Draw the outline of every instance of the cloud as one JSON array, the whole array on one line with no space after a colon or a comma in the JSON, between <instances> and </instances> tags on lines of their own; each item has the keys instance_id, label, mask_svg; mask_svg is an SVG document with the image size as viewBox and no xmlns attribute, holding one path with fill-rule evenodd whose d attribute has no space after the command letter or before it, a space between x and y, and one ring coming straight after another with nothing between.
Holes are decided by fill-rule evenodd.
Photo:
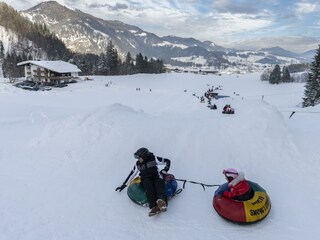
<instances>
[{"instance_id":1,"label":"cloud","mask_svg":"<svg viewBox=\"0 0 320 240\"><path fill-rule=\"evenodd\" d=\"M268 0L270 1L258 0L254 1L254 5L252 0L215 0L213 4L212 3L213 10L219 12L235 14L259 14L260 12L264 12L267 6L266 4L270 5L274 3L276 1Z\"/></svg>"},{"instance_id":2,"label":"cloud","mask_svg":"<svg viewBox=\"0 0 320 240\"><path fill-rule=\"evenodd\" d=\"M4 2L11 6L17 10L19 11L22 10L26 10L42 2L41 0L33 0L35 1L29 0L5 0Z\"/></svg>"},{"instance_id":3,"label":"cloud","mask_svg":"<svg viewBox=\"0 0 320 240\"><path fill-rule=\"evenodd\" d=\"M320 8L319 3L312 3L308 1L304 1L296 3L295 8L295 12L298 17L301 18L305 15L311 13L318 11L319 11Z\"/></svg>"},{"instance_id":4,"label":"cloud","mask_svg":"<svg viewBox=\"0 0 320 240\"><path fill-rule=\"evenodd\" d=\"M105 4L100 4L94 3L87 6L90 8L102 8L106 7L110 10L116 10L114 11L120 10L127 9L130 7L126 4L116 3L115 5Z\"/></svg>"},{"instance_id":5,"label":"cloud","mask_svg":"<svg viewBox=\"0 0 320 240\"><path fill-rule=\"evenodd\" d=\"M306 51L309 50L317 49L318 45L319 42L317 38L313 37L303 36L277 36L275 37L252 38L242 41L232 43L232 46L235 46L236 48L243 49L248 49L255 50L261 48L271 47L278 46L296 53L301 53Z\"/></svg>"},{"instance_id":6,"label":"cloud","mask_svg":"<svg viewBox=\"0 0 320 240\"><path fill-rule=\"evenodd\" d=\"M310 48L320 38L319 29L319 22L317 14L320 10L320 4L318 0L199 0L107 0L55 0L61 4L70 7L74 7L84 12L103 19L112 20L118 20L127 24L134 25L148 32L154 33L161 37L167 35L175 35L181 37L193 37L202 41L209 40L223 46L236 47L238 43L243 43L248 42L247 46L258 46L264 44L268 44L273 45L271 40L277 43L286 36L292 36L287 40L283 42L283 46L287 46L293 49L295 44L300 44L296 49L298 50L303 48L303 40L306 40L305 49ZM44 0L3 0L18 10L25 10L34 6ZM313 37L309 39L308 36Z\"/></svg>"},{"instance_id":7,"label":"cloud","mask_svg":"<svg viewBox=\"0 0 320 240\"><path fill-rule=\"evenodd\" d=\"M82 10L86 11L95 16L112 20L117 20L137 26L146 31L154 33L161 37L167 35L174 35L182 37L193 37L202 41L209 40L226 47L257 47L274 46L274 44L300 51L303 47L295 47L294 44L302 44L297 40L302 38L291 38L285 41L280 37L274 36L289 30L288 29L296 27L292 24L295 14L295 5L291 6L286 4L280 7L276 4L282 3L277 0L256 0L253 5L251 0L217 0L210 4L205 0L166 0L162 1L150 0L109 0L107 3L103 0L83 0L84 5ZM305 49L314 47L315 39L309 43L305 44ZM263 37L265 36L272 36L274 37Z\"/></svg>"},{"instance_id":8,"label":"cloud","mask_svg":"<svg viewBox=\"0 0 320 240\"><path fill-rule=\"evenodd\" d=\"M272 22L270 19L252 15L240 14L221 13L217 15L216 16L215 26L218 30L220 35L230 34L234 35L235 34L240 33L257 30L270 26Z\"/></svg>"}]
</instances>

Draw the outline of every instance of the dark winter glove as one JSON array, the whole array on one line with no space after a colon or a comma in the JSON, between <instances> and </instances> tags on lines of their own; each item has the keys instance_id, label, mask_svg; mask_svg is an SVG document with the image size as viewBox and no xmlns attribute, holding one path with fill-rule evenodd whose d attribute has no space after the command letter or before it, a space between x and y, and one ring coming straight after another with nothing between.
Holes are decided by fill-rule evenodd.
<instances>
[{"instance_id":1,"label":"dark winter glove","mask_svg":"<svg viewBox=\"0 0 320 240\"><path fill-rule=\"evenodd\" d=\"M117 191L121 192L125 187L126 189L126 185L124 184L122 185L121 186L116 188L115 191Z\"/></svg>"}]
</instances>

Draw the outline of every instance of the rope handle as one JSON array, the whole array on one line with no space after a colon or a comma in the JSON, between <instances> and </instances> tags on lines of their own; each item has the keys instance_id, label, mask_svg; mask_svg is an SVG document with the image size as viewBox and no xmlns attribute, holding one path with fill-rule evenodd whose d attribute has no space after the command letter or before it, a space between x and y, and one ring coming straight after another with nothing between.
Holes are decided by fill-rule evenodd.
<instances>
[{"instance_id":1,"label":"rope handle","mask_svg":"<svg viewBox=\"0 0 320 240\"><path fill-rule=\"evenodd\" d=\"M202 186L204 191L205 191L205 187L218 187L221 185L215 184L206 184L199 182L194 181L190 181L183 179L178 179L176 178L175 180L183 182L183 189L185 189L185 186L187 182L189 183L201 185Z\"/></svg>"}]
</instances>

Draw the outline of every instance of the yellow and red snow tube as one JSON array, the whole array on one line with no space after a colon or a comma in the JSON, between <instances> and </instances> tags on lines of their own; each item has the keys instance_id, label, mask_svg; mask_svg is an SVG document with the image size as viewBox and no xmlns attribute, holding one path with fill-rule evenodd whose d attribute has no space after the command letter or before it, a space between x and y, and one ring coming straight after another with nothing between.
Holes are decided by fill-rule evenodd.
<instances>
[{"instance_id":1,"label":"yellow and red snow tube","mask_svg":"<svg viewBox=\"0 0 320 240\"><path fill-rule=\"evenodd\" d=\"M220 196L219 192L224 191L228 189L228 182L222 185L216 190L215 195L213 199L213 206L217 213L222 217L233 222L240 223L252 223L257 222L265 218L269 214L271 207L271 202L269 197L265 190L256 183L251 181L247 181L250 185L254 192L253 196L250 200L244 201L239 201L225 197Z\"/></svg>"}]
</instances>

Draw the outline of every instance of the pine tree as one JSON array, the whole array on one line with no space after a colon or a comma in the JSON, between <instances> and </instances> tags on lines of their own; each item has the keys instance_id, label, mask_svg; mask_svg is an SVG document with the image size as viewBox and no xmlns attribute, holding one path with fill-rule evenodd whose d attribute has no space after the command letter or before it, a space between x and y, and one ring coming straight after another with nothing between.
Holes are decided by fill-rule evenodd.
<instances>
[{"instance_id":1,"label":"pine tree","mask_svg":"<svg viewBox=\"0 0 320 240\"><path fill-rule=\"evenodd\" d=\"M308 78L305 87L305 89L303 101L303 107L314 106L320 103L320 44L318 50L317 48L316 54L314 58L314 60L311 65L311 71L308 75Z\"/></svg>"},{"instance_id":2,"label":"pine tree","mask_svg":"<svg viewBox=\"0 0 320 240\"><path fill-rule=\"evenodd\" d=\"M81 56L79 60L77 60L81 62L79 64L76 62L77 67L78 65L82 72L80 73L83 75L92 75L94 72L94 68L97 64L99 58L97 55L93 54L82 54L79 56Z\"/></svg>"},{"instance_id":3,"label":"pine tree","mask_svg":"<svg viewBox=\"0 0 320 240\"><path fill-rule=\"evenodd\" d=\"M118 54L117 50L111 40L108 43L106 53L106 66L108 75L114 75L119 74L119 67L121 62L119 57Z\"/></svg>"},{"instance_id":4,"label":"pine tree","mask_svg":"<svg viewBox=\"0 0 320 240\"><path fill-rule=\"evenodd\" d=\"M24 59L14 51L11 52L13 53L8 53L5 57L3 63L3 71L4 77L9 78L22 77L23 75L24 70L23 68L19 68L17 67L17 63L18 63L26 59Z\"/></svg>"},{"instance_id":5,"label":"pine tree","mask_svg":"<svg viewBox=\"0 0 320 240\"><path fill-rule=\"evenodd\" d=\"M136 55L136 67L137 73L143 73L145 68L144 66L145 66L143 57L141 53L140 53Z\"/></svg>"},{"instance_id":6,"label":"pine tree","mask_svg":"<svg viewBox=\"0 0 320 240\"><path fill-rule=\"evenodd\" d=\"M270 75L269 82L269 83L274 84L278 84L280 82L281 78L281 73L280 66L277 64L273 70Z\"/></svg>"},{"instance_id":7,"label":"pine tree","mask_svg":"<svg viewBox=\"0 0 320 240\"><path fill-rule=\"evenodd\" d=\"M125 62L123 64L123 74L132 74L134 69L133 61L132 60L131 54L129 51L126 56Z\"/></svg>"},{"instance_id":8,"label":"pine tree","mask_svg":"<svg viewBox=\"0 0 320 240\"><path fill-rule=\"evenodd\" d=\"M143 62L143 73L151 73L152 72L150 68L150 65L148 61L148 57L146 56L145 55Z\"/></svg>"},{"instance_id":9,"label":"pine tree","mask_svg":"<svg viewBox=\"0 0 320 240\"><path fill-rule=\"evenodd\" d=\"M107 72L106 61L106 55L103 53L102 52L99 56L94 72L94 74L101 75L107 75L108 70Z\"/></svg>"},{"instance_id":10,"label":"pine tree","mask_svg":"<svg viewBox=\"0 0 320 240\"><path fill-rule=\"evenodd\" d=\"M0 60L4 58L4 50L3 43L4 42L0 41Z\"/></svg>"},{"instance_id":11,"label":"pine tree","mask_svg":"<svg viewBox=\"0 0 320 240\"><path fill-rule=\"evenodd\" d=\"M285 66L284 65L282 72L281 82L290 82L291 80L289 71L287 67Z\"/></svg>"},{"instance_id":12,"label":"pine tree","mask_svg":"<svg viewBox=\"0 0 320 240\"><path fill-rule=\"evenodd\" d=\"M158 59L157 61L156 59L157 69L156 73L164 73L165 71L164 64L162 60Z\"/></svg>"},{"instance_id":13,"label":"pine tree","mask_svg":"<svg viewBox=\"0 0 320 240\"><path fill-rule=\"evenodd\" d=\"M308 79L305 86L304 96L306 96L303 99L303 107L314 106L316 105L317 94L317 90L315 89L319 88L319 86L315 80L314 82L314 78L312 73L309 73L308 75Z\"/></svg>"},{"instance_id":14,"label":"pine tree","mask_svg":"<svg viewBox=\"0 0 320 240\"><path fill-rule=\"evenodd\" d=\"M261 75L260 78L261 81L269 81L270 77L271 70L272 69L268 68L264 70Z\"/></svg>"},{"instance_id":15,"label":"pine tree","mask_svg":"<svg viewBox=\"0 0 320 240\"><path fill-rule=\"evenodd\" d=\"M2 41L0 41L0 77L3 77L3 70L4 54L4 49Z\"/></svg>"}]
</instances>

